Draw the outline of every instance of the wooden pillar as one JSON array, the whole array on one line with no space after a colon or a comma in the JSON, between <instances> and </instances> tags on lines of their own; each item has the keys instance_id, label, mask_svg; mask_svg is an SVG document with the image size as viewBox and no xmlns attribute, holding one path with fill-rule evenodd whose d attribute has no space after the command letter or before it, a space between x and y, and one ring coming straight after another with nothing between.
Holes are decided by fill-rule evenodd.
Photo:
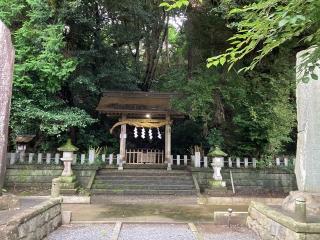
<instances>
[{"instance_id":1,"label":"wooden pillar","mask_svg":"<svg viewBox=\"0 0 320 240\"><path fill-rule=\"evenodd\" d=\"M125 161L126 155L126 140L127 136L126 131L126 124L122 124L124 125L121 125L120 142L120 159L123 163ZM121 119L122 121L126 119L126 115L123 114Z\"/></svg>"},{"instance_id":2,"label":"wooden pillar","mask_svg":"<svg viewBox=\"0 0 320 240\"><path fill-rule=\"evenodd\" d=\"M171 126L170 124L166 124L165 129L165 159L168 164L170 162L172 165L171 152ZM167 121L170 121L170 115L167 115L166 118Z\"/></svg>"}]
</instances>

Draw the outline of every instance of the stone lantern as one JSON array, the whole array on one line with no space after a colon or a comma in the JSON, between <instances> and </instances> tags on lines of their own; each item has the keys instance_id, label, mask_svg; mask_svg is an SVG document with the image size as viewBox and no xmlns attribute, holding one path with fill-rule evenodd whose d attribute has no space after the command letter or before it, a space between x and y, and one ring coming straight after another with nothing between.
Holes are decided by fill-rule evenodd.
<instances>
[{"instance_id":1,"label":"stone lantern","mask_svg":"<svg viewBox=\"0 0 320 240\"><path fill-rule=\"evenodd\" d=\"M223 166L224 157L228 155L222 151L219 147L215 147L215 149L211 149L208 154L209 155L207 156L212 158L212 162L211 165L213 168L214 173L213 174L213 179L218 181L222 181L221 169Z\"/></svg>"},{"instance_id":2,"label":"stone lantern","mask_svg":"<svg viewBox=\"0 0 320 240\"><path fill-rule=\"evenodd\" d=\"M213 179L211 180L209 180L209 183L210 189L213 190L208 192L217 192L215 191L219 190L219 192L224 192L227 190L226 187L226 182L224 181L222 181L221 168L223 167L224 157L228 155L222 151L219 147L215 147L214 150L212 147L207 156L212 158L212 162L211 165L213 169Z\"/></svg>"},{"instance_id":3,"label":"stone lantern","mask_svg":"<svg viewBox=\"0 0 320 240\"><path fill-rule=\"evenodd\" d=\"M63 157L62 155L61 161L63 161L64 165L64 169L61 176L65 177L69 177L73 175L73 170L72 172L71 164L73 160L73 153L79 149L73 145L71 141L71 139L68 139L66 143L62 146L58 148L58 152L59 151L63 152Z\"/></svg>"},{"instance_id":4,"label":"stone lantern","mask_svg":"<svg viewBox=\"0 0 320 240\"><path fill-rule=\"evenodd\" d=\"M71 194L76 192L76 177L73 173L71 165L74 157L73 153L79 149L73 145L71 141L71 139L68 139L66 143L62 146L58 148L58 151L61 151L63 154L61 161L63 161L64 167L64 169L59 179L60 181L61 193L71 193Z\"/></svg>"},{"instance_id":5,"label":"stone lantern","mask_svg":"<svg viewBox=\"0 0 320 240\"><path fill-rule=\"evenodd\" d=\"M27 144L32 141L35 136L36 135L17 135L15 140L17 145L17 152L23 152L23 154L26 150Z\"/></svg>"}]
</instances>

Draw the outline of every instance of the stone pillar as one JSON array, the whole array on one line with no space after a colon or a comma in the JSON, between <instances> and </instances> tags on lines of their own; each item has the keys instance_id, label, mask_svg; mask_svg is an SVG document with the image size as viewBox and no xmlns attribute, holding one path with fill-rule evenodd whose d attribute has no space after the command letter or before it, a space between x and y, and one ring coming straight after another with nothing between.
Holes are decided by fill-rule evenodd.
<instances>
[{"instance_id":1,"label":"stone pillar","mask_svg":"<svg viewBox=\"0 0 320 240\"><path fill-rule=\"evenodd\" d=\"M294 212L295 206L295 202L297 198L304 198L306 201L307 214L320 215L320 186L319 182L320 176L320 80L314 80L311 75L311 73L306 74L303 68L307 64L302 64L307 61L309 54L313 52L315 48L313 48L297 53L297 87L296 92L298 128L297 147L295 166L295 172L299 191L290 192L290 195L283 201L282 206L285 209ZM320 68L315 66L313 73L320 78ZM300 80L307 78L308 82Z\"/></svg>"},{"instance_id":2,"label":"stone pillar","mask_svg":"<svg viewBox=\"0 0 320 240\"><path fill-rule=\"evenodd\" d=\"M126 131L126 124L122 124L124 125L121 125L120 142L120 161L125 162L126 156L126 140L127 136ZM126 115L122 115L121 121L122 119L122 121L126 119Z\"/></svg>"},{"instance_id":3,"label":"stone pillar","mask_svg":"<svg viewBox=\"0 0 320 240\"><path fill-rule=\"evenodd\" d=\"M12 87L12 82L14 62L14 49L12 45L11 36L9 29L0 21L0 197L2 194L2 190L4 183L5 174L6 168L6 164L7 156L6 158L7 149L8 127L10 107L11 103Z\"/></svg>"},{"instance_id":4,"label":"stone pillar","mask_svg":"<svg viewBox=\"0 0 320 240\"><path fill-rule=\"evenodd\" d=\"M301 79L304 75L304 71L299 71L299 66L305 62L307 57L303 55L313 50L308 50L299 52L297 55L297 80L298 80L296 92L297 102L298 137L297 140L297 150L295 166L295 172L299 191L314 192L320 193L320 187L319 183L320 177L320 80L313 80L311 75L307 76L310 82L306 83L302 82ZM316 67L313 74L316 74L320 79L320 68ZM320 63L319 59L318 63Z\"/></svg>"},{"instance_id":5,"label":"stone pillar","mask_svg":"<svg viewBox=\"0 0 320 240\"><path fill-rule=\"evenodd\" d=\"M166 124L165 129L165 161L168 163L172 164L171 159L171 126L170 124ZM167 121L170 121L170 115L167 115L166 118Z\"/></svg>"}]
</instances>

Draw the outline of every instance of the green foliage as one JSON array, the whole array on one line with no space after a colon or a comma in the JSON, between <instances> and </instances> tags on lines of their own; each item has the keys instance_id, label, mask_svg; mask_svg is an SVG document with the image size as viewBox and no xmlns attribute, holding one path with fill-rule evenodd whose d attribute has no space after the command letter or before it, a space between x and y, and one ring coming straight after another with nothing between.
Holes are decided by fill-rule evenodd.
<instances>
[{"instance_id":1,"label":"green foliage","mask_svg":"<svg viewBox=\"0 0 320 240\"><path fill-rule=\"evenodd\" d=\"M223 144L224 140L222 135L221 130L217 129L218 128L215 128L211 129L207 137L208 144L211 146L221 146Z\"/></svg>"},{"instance_id":2,"label":"green foliage","mask_svg":"<svg viewBox=\"0 0 320 240\"><path fill-rule=\"evenodd\" d=\"M169 11L173 9L180 8L184 7L183 6L187 7L189 4L189 0L168 0L170 1L166 1L162 2L159 6L161 7L165 7L167 11Z\"/></svg>"},{"instance_id":3,"label":"green foliage","mask_svg":"<svg viewBox=\"0 0 320 240\"><path fill-rule=\"evenodd\" d=\"M218 70L199 70L192 80L186 80L184 71L178 72L176 71L168 76L168 80L163 79L166 83L163 88L170 91L176 90L183 94L172 103L178 110L184 112L192 119L202 124L202 128L199 132L206 141L199 140L192 145L202 145L208 150L210 146L215 145L221 146L224 151L233 156L246 156L267 157L286 152L285 146L292 142L292 132L296 124L295 119L295 99L294 101L295 78L293 69L286 59L290 56L286 51L281 51L278 55L273 57L275 60L265 62L266 66L261 66L256 70L249 73L237 74L230 74L223 80L220 79ZM222 120L217 121L217 112L221 111L220 104L222 104L222 110L224 117ZM222 103L217 104L216 93L220 93Z\"/></svg>"},{"instance_id":4,"label":"green foliage","mask_svg":"<svg viewBox=\"0 0 320 240\"><path fill-rule=\"evenodd\" d=\"M0 17L11 29L16 51L16 61L10 126L12 140L18 134L36 133L34 150L51 150L65 142L67 135L71 136L74 143L83 152L90 146L94 148L107 146L105 153L118 153L118 135L109 135L108 130L116 120L99 114L95 110L103 90L155 90L176 91L181 94L173 102L175 108L190 117L185 120L175 120L173 128L172 149L174 153L185 154L196 145L206 151L213 145L218 145L230 155L269 156L284 152L294 140L295 113L293 55L293 48L302 43L292 41L284 47L280 47L282 42L292 39L296 40L299 33L307 44L319 43L316 20L319 16L312 10L319 4L315 1L308 1L304 4L297 0L286 1L268 0L254 2L247 0L242 1L226 0L214 5L209 1L188 1L184 0L170 1L133 1L98 0L94 1L80 0L45 1L37 0L0 0ZM257 65L253 71L241 73L227 72L222 65L238 63L240 68L247 65L255 56L249 52L261 50L250 66ZM210 59L209 64L218 67L210 69L205 68L205 62L208 57L222 52L228 47L226 42L235 28L240 31L231 42L232 47L219 57ZM181 28L175 28L170 21L176 16L186 19ZM312 55L307 62L307 71L311 76L317 65L312 65ZM153 142L139 142L152 147L160 144L154 138ZM128 146L134 146L136 140L128 138ZM65 32L65 26L69 28L70 32ZM176 9L169 12L164 10Z\"/></svg>"},{"instance_id":5,"label":"green foliage","mask_svg":"<svg viewBox=\"0 0 320 240\"><path fill-rule=\"evenodd\" d=\"M293 140L295 125L295 103L294 94L295 82L293 58L295 54L291 47L297 47L297 44L289 44L285 48L279 48L281 41L286 41L295 37L304 26L305 19L301 16L301 12L291 8L291 4L299 1L290 1L289 7L284 1L242 1L224 0L212 7L209 3L204 3L201 7L193 6L189 9L188 22L185 24L188 44L188 67L194 67L187 81L185 76L169 73L170 78L164 86L184 93L174 104L179 110L188 114L193 120L203 122L203 134L210 144L222 144L222 148L231 155L244 156L269 157L284 152ZM231 46L225 53L213 58L209 58L207 66L216 66L215 71L205 71L201 66L202 59L206 58L208 53L225 51L224 41L231 38ZM227 74L221 66L228 64L233 66L237 61L238 67L247 70L243 65L250 64L251 72L237 73L230 70ZM229 32L225 30L224 26L239 30L238 34L230 37ZM293 16L290 23L279 22L284 16ZM303 8L314 9L310 5L313 1L309 1ZM258 56L254 58L253 50L258 51ZM268 31L269 41L264 33ZM283 15L285 9L290 12ZM261 62L262 58L267 55L265 59ZM290 37L291 32L295 33ZM255 65L256 69L252 70Z\"/></svg>"},{"instance_id":6,"label":"green foliage","mask_svg":"<svg viewBox=\"0 0 320 240\"><path fill-rule=\"evenodd\" d=\"M91 124L95 121L84 111L80 109L66 104L65 100L61 97L63 89L71 74L75 71L77 63L76 59L65 55L65 45L63 33L64 26L62 22L55 16L54 12L46 2L34 0L26 1L21 0L12 2L1 1L0 16L9 26L13 31L13 38L16 56L14 74L12 108L10 125L14 134L32 133L50 135L58 135L66 131L71 127L84 127Z\"/></svg>"},{"instance_id":7,"label":"green foliage","mask_svg":"<svg viewBox=\"0 0 320 240\"><path fill-rule=\"evenodd\" d=\"M299 41L297 37L306 42L309 46L314 44L318 45L320 38L320 30L319 26L320 20L319 10L320 4L319 0L291 0L287 1L277 0L261 0L243 7L232 9L229 13L229 19L240 17L240 21L233 23L237 30L236 34L228 39L232 47L227 49L225 53L208 59L207 67L228 64L230 69L237 63L253 51L257 54L253 59L250 65L241 69L246 71L251 70L267 55L286 42L290 40L295 39ZM320 51L318 48L312 55L319 57Z\"/></svg>"}]
</instances>

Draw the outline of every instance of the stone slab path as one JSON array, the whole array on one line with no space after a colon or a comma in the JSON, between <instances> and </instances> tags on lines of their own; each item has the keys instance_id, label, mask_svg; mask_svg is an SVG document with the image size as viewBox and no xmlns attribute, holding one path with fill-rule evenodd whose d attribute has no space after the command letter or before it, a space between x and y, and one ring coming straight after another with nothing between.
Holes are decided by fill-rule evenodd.
<instances>
[{"instance_id":1,"label":"stone slab path","mask_svg":"<svg viewBox=\"0 0 320 240\"><path fill-rule=\"evenodd\" d=\"M259 240L259 238L250 230L244 227L233 227L229 228L225 226L219 226L211 224L200 224L196 225L192 223L128 223L116 222L118 223L98 224L74 224L60 227L59 229L52 233L47 238L47 240L85 240L89 239L100 240Z\"/></svg>"},{"instance_id":2,"label":"stone slab path","mask_svg":"<svg viewBox=\"0 0 320 240\"><path fill-rule=\"evenodd\" d=\"M122 203L111 202L88 204L63 204L62 209L65 211L72 211L72 221L107 221L114 222L118 221L125 222L213 222L214 211L227 211L227 209L231 207L235 211L242 212L247 210L249 206L237 206L223 205L215 206L191 204L183 204L172 201L172 203L164 203L160 200L151 202L133 203Z\"/></svg>"}]
</instances>

